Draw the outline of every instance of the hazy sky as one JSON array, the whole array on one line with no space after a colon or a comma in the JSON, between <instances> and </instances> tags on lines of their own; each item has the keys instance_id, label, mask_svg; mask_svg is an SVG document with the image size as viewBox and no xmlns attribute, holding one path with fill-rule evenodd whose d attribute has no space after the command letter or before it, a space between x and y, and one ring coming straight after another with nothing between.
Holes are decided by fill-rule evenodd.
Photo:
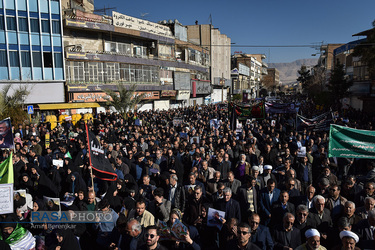
<instances>
[{"instance_id":1,"label":"hazy sky","mask_svg":"<svg viewBox=\"0 0 375 250\"><path fill-rule=\"evenodd\" d=\"M225 0L169 0L165 1L145 0L132 1L100 0L94 0L96 9L107 7L116 7L117 12L155 22L163 20L176 19L184 25L193 25L197 19L200 24L208 24L210 15L215 28L219 28L220 32L229 36L234 44L231 52L238 51L245 53L263 53L269 57L265 62L288 62L304 58L312 58L311 54L316 52L314 48L298 47L279 48L275 47L250 47L259 45L263 46L313 45L332 43L346 43L359 38L351 36L355 33L372 28L371 24L375 17L375 0L315 0L311 1L301 0L260 0L256 1L250 0L231 1ZM140 14L145 14L143 18Z\"/></svg>"}]
</instances>

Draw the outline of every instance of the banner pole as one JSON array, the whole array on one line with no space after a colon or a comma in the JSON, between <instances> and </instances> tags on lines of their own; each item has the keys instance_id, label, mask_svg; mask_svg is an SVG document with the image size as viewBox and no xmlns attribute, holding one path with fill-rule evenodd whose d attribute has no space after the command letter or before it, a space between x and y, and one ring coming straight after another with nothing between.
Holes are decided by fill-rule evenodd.
<instances>
[{"instance_id":1,"label":"banner pole","mask_svg":"<svg viewBox=\"0 0 375 250\"><path fill-rule=\"evenodd\" d=\"M94 188L94 182L92 168L91 154L90 149L88 129L87 123L85 120L85 124L87 144L89 156L90 173L91 177L92 188L95 196L96 197L95 191ZM94 203L96 206L96 199L94 199Z\"/></svg>"}]
</instances>

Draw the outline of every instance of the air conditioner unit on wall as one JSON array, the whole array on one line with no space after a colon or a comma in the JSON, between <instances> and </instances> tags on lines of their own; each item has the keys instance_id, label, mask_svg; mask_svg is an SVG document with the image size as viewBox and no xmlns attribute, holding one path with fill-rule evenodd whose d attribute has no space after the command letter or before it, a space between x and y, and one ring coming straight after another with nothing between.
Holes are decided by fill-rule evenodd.
<instances>
[{"instance_id":1,"label":"air conditioner unit on wall","mask_svg":"<svg viewBox=\"0 0 375 250\"><path fill-rule=\"evenodd\" d=\"M74 50L75 48L75 51L81 52L83 48L84 47L80 44L76 44L78 45L75 45Z\"/></svg>"}]
</instances>

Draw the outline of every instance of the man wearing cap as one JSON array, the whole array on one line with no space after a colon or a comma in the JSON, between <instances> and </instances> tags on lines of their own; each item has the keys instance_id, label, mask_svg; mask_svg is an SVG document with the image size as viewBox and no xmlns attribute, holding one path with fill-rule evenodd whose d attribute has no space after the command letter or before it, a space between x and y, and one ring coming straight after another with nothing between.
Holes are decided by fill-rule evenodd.
<instances>
[{"instance_id":1,"label":"man wearing cap","mask_svg":"<svg viewBox=\"0 0 375 250\"><path fill-rule=\"evenodd\" d=\"M359 250L362 249L356 246L356 245L359 241L359 237L354 233L350 231L341 231L339 235L341 240L341 246L339 245L333 248L332 250ZM371 249L373 249L372 247Z\"/></svg>"},{"instance_id":2,"label":"man wearing cap","mask_svg":"<svg viewBox=\"0 0 375 250\"><path fill-rule=\"evenodd\" d=\"M305 243L297 247L296 250L326 250L326 248L320 245L320 233L315 229L308 229L305 233L306 241Z\"/></svg>"}]
</instances>

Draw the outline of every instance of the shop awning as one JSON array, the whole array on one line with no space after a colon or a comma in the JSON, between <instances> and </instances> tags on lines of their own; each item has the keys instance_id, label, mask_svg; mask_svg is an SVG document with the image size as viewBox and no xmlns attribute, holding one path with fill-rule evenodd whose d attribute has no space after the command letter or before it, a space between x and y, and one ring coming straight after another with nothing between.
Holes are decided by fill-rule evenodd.
<instances>
[{"instance_id":1,"label":"shop awning","mask_svg":"<svg viewBox=\"0 0 375 250\"><path fill-rule=\"evenodd\" d=\"M97 103L59 103L57 104L38 104L40 110L50 110L67 109L86 108L96 108L101 106Z\"/></svg>"}]
</instances>

